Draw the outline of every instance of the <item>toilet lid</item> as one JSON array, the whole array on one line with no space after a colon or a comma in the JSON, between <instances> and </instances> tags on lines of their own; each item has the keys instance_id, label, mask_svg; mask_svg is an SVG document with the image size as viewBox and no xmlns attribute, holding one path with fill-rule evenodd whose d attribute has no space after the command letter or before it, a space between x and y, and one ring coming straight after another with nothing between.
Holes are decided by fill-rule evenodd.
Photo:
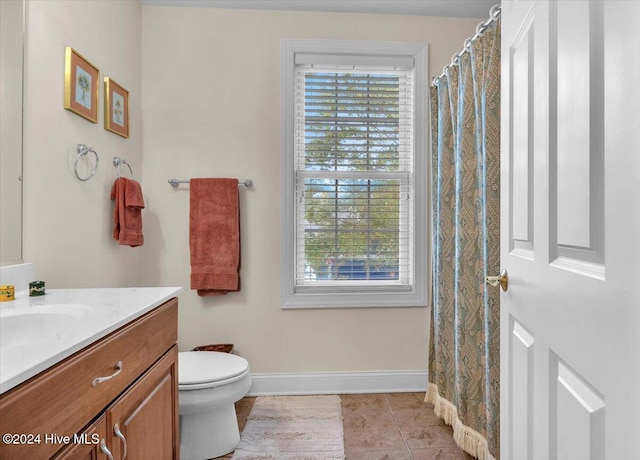
<instances>
[{"instance_id":1,"label":"toilet lid","mask_svg":"<svg viewBox=\"0 0 640 460\"><path fill-rule=\"evenodd\" d=\"M193 352L180 352L178 355L178 377L180 385L191 385L215 382L232 378L246 372L249 366L247 360L239 356L228 353L204 351L197 351Z\"/></svg>"}]
</instances>

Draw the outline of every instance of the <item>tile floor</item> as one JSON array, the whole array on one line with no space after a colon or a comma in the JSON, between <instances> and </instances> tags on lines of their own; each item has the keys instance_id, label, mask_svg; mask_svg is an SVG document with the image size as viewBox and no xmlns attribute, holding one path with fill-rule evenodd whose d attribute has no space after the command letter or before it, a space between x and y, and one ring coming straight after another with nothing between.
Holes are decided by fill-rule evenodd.
<instances>
[{"instance_id":1,"label":"tile floor","mask_svg":"<svg viewBox=\"0 0 640 460\"><path fill-rule=\"evenodd\" d=\"M423 403L424 393L394 393L390 394L357 394L341 395L344 432L344 441L346 460L472 460L473 458L459 449L454 443L451 428L443 423L433 412L433 405ZM255 398L247 397L235 404L240 430L243 429ZM218 459L232 459L231 454Z\"/></svg>"}]
</instances>

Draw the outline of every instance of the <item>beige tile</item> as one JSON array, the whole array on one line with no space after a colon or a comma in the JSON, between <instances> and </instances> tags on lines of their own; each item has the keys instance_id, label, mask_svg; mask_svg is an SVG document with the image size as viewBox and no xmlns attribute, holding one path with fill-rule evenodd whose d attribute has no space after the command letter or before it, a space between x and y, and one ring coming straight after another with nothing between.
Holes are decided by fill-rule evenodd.
<instances>
[{"instance_id":1,"label":"beige tile","mask_svg":"<svg viewBox=\"0 0 640 460\"><path fill-rule=\"evenodd\" d=\"M446 426L443 420L435 414L432 408L421 408L423 409L399 410L393 412L401 431L414 427Z\"/></svg>"},{"instance_id":2,"label":"beige tile","mask_svg":"<svg viewBox=\"0 0 640 460\"><path fill-rule=\"evenodd\" d=\"M236 412L240 433L243 430L254 403L255 401L255 397L245 397L235 403Z\"/></svg>"},{"instance_id":3,"label":"beige tile","mask_svg":"<svg viewBox=\"0 0 640 460\"><path fill-rule=\"evenodd\" d=\"M431 447L450 448L457 447L453 439L453 432L450 426L430 425L422 425L418 423L412 426L410 417L402 418L403 413L398 423L400 427L403 438L410 449L418 449ZM418 416L416 419L421 420Z\"/></svg>"},{"instance_id":4,"label":"beige tile","mask_svg":"<svg viewBox=\"0 0 640 460\"><path fill-rule=\"evenodd\" d=\"M250 412L251 409L256 399L256 397L244 397L235 403L236 412L238 413L245 412Z\"/></svg>"},{"instance_id":5,"label":"beige tile","mask_svg":"<svg viewBox=\"0 0 640 460\"><path fill-rule=\"evenodd\" d=\"M384 394L387 400L392 411L404 409L420 409L426 406L424 399L425 393L394 393L392 394Z\"/></svg>"},{"instance_id":6,"label":"beige tile","mask_svg":"<svg viewBox=\"0 0 640 460\"><path fill-rule=\"evenodd\" d=\"M357 451L361 450L406 449L406 446L398 429L392 414L348 414L343 416L344 434L344 442L345 450Z\"/></svg>"},{"instance_id":7,"label":"beige tile","mask_svg":"<svg viewBox=\"0 0 640 460\"><path fill-rule=\"evenodd\" d=\"M427 449L412 449L411 453L413 460L474 460L474 458L458 448L429 448Z\"/></svg>"},{"instance_id":8,"label":"beige tile","mask_svg":"<svg viewBox=\"0 0 640 460\"><path fill-rule=\"evenodd\" d=\"M340 396L342 403L342 414L381 413L389 413L390 410L385 397L383 394L346 394Z\"/></svg>"},{"instance_id":9,"label":"beige tile","mask_svg":"<svg viewBox=\"0 0 640 460\"><path fill-rule=\"evenodd\" d=\"M346 460L413 460L408 450L404 450L376 450L354 451L346 451L345 454Z\"/></svg>"}]
</instances>

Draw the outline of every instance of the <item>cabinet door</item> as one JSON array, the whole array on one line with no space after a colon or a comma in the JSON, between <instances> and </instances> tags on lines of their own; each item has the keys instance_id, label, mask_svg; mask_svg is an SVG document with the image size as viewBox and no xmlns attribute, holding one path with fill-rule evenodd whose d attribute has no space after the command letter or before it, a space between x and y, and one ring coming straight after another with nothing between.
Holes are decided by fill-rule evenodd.
<instances>
[{"instance_id":1,"label":"cabinet door","mask_svg":"<svg viewBox=\"0 0 640 460\"><path fill-rule=\"evenodd\" d=\"M94 423L81 433L75 434L71 445L64 448L51 459L53 460L113 460L106 441L107 435L107 426L104 414Z\"/></svg>"},{"instance_id":2,"label":"cabinet door","mask_svg":"<svg viewBox=\"0 0 640 460\"><path fill-rule=\"evenodd\" d=\"M132 386L107 409L106 416L113 455L116 460L125 458L133 460L144 459L177 459L179 455L178 433L179 429L177 360L177 346L174 346Z\"/></svg>"}]
</instances>

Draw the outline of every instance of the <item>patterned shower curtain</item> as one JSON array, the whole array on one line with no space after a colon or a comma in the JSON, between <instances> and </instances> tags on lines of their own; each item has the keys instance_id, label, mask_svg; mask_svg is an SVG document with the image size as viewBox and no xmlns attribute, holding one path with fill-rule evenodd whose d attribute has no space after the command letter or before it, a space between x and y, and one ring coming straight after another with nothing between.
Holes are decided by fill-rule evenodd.
<instances>
[{"instance_id":1,"label":"patterned shower curtain","mask_svg":"<svg viewBox=\"0 0 640 460\"><path fill-rule=\"evenodd\" d=\"M499 289L485 284L485 276L499 274L500 108L500 23L495 20L482 36L469 44L470 52L462 54L458 66L451 66L431 89L432 113L432 207L433 303L431 323L429 382L426 401L434 404L436 414L453 427L455 440L462 449L479 459L499 458Z\"/></svg>"}]
</instances>

